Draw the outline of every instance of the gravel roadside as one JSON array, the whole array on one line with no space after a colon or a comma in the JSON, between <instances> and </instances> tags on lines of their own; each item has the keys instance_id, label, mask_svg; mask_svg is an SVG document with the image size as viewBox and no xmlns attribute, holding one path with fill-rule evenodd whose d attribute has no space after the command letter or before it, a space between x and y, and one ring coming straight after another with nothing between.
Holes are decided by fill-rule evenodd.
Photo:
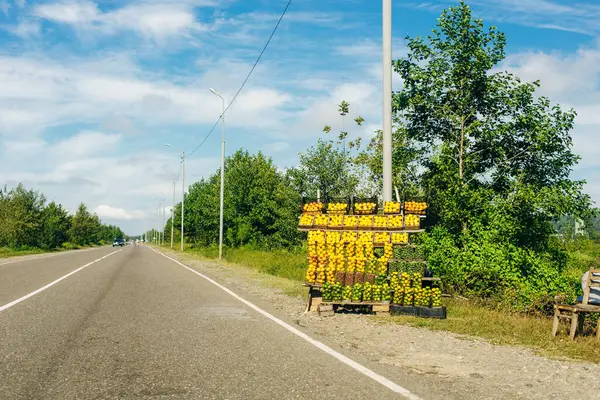
<instances>
[{"instance_id":1,"label":"gravel roadside","mask_svg":"<svg viewBox=\"0 0 600 400\"><path fill-rule=\"evenodd\" d=\"M444 398L463 399L479 398L494 399L526 399L591 398L600 391L600 365L587 362L548 358L534 354L531 350L522 347L494 345L480 338L395 324L390 318L351 314L337 314L333 317L321 318L315 313L304 313L305 300L299 297L286 295L283 291L299 283L263 274L242 266L225 265L196 259L189 255L182 256L177 253L167 253L201 272L207 273L232 289L259 298L272 305L274 309L292 319L299 325L337 344L341 347L381 364L387 369L403 369L435 383L451 385L452 389Z\"/></svg>"}]
</instances>

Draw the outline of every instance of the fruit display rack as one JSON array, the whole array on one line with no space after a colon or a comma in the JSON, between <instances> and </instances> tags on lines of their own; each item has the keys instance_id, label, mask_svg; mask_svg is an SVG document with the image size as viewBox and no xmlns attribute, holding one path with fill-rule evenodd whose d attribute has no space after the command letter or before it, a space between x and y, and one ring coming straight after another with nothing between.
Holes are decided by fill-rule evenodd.
<instances>
[{"instance_id":1,"label":"fruit display rack","mask_svg":"<svg viewBox=\"0 0 600 400\"><path fill-rule=\"evenodd\" d=\"M412 213L404 214L404 205L399 202L385 203L381 213L377 213L377 199L354 199L353 204L339 199L324 203L306 202L307 210L300 218L298 229L308 232L308 263L305 286L309 287L307 311L318 310L321 315L332 315L340 308L362 308L376 314L407 314L426 317L445 318L445 310L441 305L441 291L438 286L440 279L424 275L427 271L427 264L420 248L411 243L410 236L424 231L420 226L420 220L426 216ZM426 209L426 204L414 202L406 210L410 212L420 212ZM343 214L344 210L353 211L353 214ZM311 211L320 208L321 212Z\"/></svg>"}]
</instances>

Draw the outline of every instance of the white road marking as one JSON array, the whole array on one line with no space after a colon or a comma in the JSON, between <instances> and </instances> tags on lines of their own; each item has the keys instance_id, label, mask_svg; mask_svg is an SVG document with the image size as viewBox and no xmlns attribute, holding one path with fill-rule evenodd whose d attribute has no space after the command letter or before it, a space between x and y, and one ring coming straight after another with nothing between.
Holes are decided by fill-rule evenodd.
<instances>
[{"instance_id":1,"label":"white road marking","mask_svg":"<svg viewBox=\"0 0 600 400\"><path fill-rule=\"evenodd\" d=\"M16 263L20 262L24 262L32 260L37 260L54 257L57 256L69 254L75 254L89 251L98 249L103 247L94 247L88 249L72 251L61 252L43 256L37 256L33 255L32 257L15 259L16 260L11 260L6 262L0 263L0 266Z\"/></svg>"},{"instance_id":2,"label":"white road marking","mask_svg":"<svg viewBox=\"0 0 600 400\"><path fill-rule=\"evenodd\" d=\"M297 329L250 302L240 296L207 276L162 253L150 247L155 252L167 258L194 273L211 283L246 305L299 337L345 364L391 390L404 396L410 400L422 400L421 398L406 389L353 360L347 357L319 341L312 338L303 332Z\"/></svg>"},{"instance_id":3,"label":"white road marking","mask_svg":"<svg viewBox=\"0 0 600 400\"><path fill-rule=\"evenodd\" d=\"M108 254L84 265L73 271L40 288L24 296L2 306L0 306L0 312L4 311L9 308L47 289L63 280L76 273L95 263L123 250L124 249L119 249Z\"/></svg>"}]
</instances>

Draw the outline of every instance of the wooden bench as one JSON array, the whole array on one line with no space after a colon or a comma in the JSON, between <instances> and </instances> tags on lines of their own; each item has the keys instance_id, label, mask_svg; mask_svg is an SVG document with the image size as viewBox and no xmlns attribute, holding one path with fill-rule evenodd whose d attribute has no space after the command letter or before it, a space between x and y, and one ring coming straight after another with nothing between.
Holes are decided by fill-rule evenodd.
<instances>
[{"instance_id":1,"label":"wooden bench","mask_svg":"<svg viewBox=\"0 0 600 400\"><path fill-rule=\"evenodd\" d=\"M600 313L600 305L589 304L590 296L590 290L593 288L600 288L600 269L590 268L586 281L586 285L581 303L573 305L554 305L554 318L552 331L552 335L556 336L559 326L560 319L564 319L570 321L570 337L572 341L574 339L578 329L583 325L584 318L586 313ZM599 317L596 328L596 338L600 340L600 319Z\"/></svg>"}]
</instances>

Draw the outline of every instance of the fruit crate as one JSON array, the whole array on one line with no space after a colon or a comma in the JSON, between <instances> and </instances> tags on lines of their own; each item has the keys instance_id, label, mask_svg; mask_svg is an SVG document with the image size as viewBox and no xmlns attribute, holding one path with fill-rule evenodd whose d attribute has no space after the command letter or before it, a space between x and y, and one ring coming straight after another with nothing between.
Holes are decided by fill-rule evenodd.
<instances>
[{"instance_id":1,"label":"fruit crate","mask_svg":"<svg viewBox=\"0 0 600 400\"><path fill-rule=\"evenodd\" d=\"M447 319L447 312L446 307L429 307L415 306L416 310L416 315L419 317L426 318Z\"/></svg>"},{"instance_id":2,"label":"fruit crate","mask_svg":"<svg viewBox=\"0 0 600 400\"><path fill-rule=\"evenodd\" d=\"M308 213L317 214L322 213L325 209L325 204L318 199L314 198L303 197L301 205L301 213Z\"/></svg>"},{"instance_id":3,"label":"fruit crate","mask_svg":"<svg viewBox=\"0 0 600 400\"><path fill-rule=\"evenodd\" d=\"M354 214L361 215L365 215L376 214L378 210L378 201L377 197L366 198L362 198L354 197L352 203ZM369 205L366 210L364 205Z\"/></svg>"},{"instance_id":4,"label":"fruit crate","mask_svg":"<svg viewBox=\"0 0 600 400\"><path fill-rule=\"evenodd\" d=\"M393 315L402 315L413 316L417 316L418 311L416 307L412 306L404 306L395 304L391 304L390 307L390 314Z\"/></svg>"},{"instance_id":5,"label":"fruit crate","mask_svg":"<svg viewBox=\"0 0 600 400\"><path fill-rule=\"evenodd\" d=\"M390 214L392 215L388 215L388 219L387 230L392 231L401 231L405 229L405 223L403 215L399 214ZM392 225L392 221L398 221L401 223L398 225L390 226Z\"/></svg>"},{"instance_id":6,"label":"fruit crate","mask_svg":"<svg viewBox=\"0 0 600 400\"><path fill-rule=\"evenodd\" d=\"M349 215L345 215L347 216L344 216L343 225L343 229L346 230L356 230L358 229L358 225L359 219L358 221L358 216Z\"/></svg>"},{"instance_id":7,"label":"fruit crate","mask_svg":"<svg viewBox=\"0 0 600 400\"><path fill-rule=\"evenodd\" d=\"M374 215L373 218L373 230L381 231L388 230L388 217L384 215Z\"/></svg>"},{"instance_id":8,"label":"fruit crate","mask_svg":"<svg viewBox=\"0 0 600 400\"><path fill-rule=\"evenodd\" d=\"M376 232L373 236L373 246L376 247L384 247L386 243L390 243L391 241L391 234L388 232Z\"/></svg>"},{"instance_id":9,"label":"fruit crate","mask_svg":"<svg viewBox=\"0 0 600 400\"><path fill-rule=\"evenodd\" d=\"M409 234L405 232L393 231L391 231L391 241L394 246L407 246L409 243Z\"/></svg>"},{"instance_id":10,"label":"fruit crate","mask_svg":"<svg viewBox=\"0 0 600 400\"><path fill-rule=\"evenodd\" d=\"M325 214L316 214L315 217L313 225L315 229L327 229L329 220L329 216Z\"/></svg>"},{"instance_id":11,"label":"fruit crate","mask_svg":"<svg viewBox=\"0 0 600 400\"><path fill-rule=\"evenodd\" d=\"M403 202L403 210L405 215L409 214L427 216L427 211L428 205L425 197L406 197Z\"/></svg>"},{"instance_id":12,"label":"fruit crate","mask_svg":"<svg viewBox=\"0 0 600 400\"><path fill-rule=\"evenodd\" d=\"M324 210L327 214L336 215L341 215L348 214L351 209L351 202L349 197L345 197L343 198L335 198L329 199L326 205L326 209Z\"/></svg>"},{"instance_id":13,"label":"fruit crate","mask_svg":"<svg viewBox=\"0 0 600 400\"><path fill-rule=\"evenodd\" d=\"M304 229L308 229L313 227L315 218L315 215L309 214L304 214L300 216L299 221L299 228Z\"/></svg>"},{"instance_id":14,"label":"fruit crate","mask_svg":"<svg viewBox=\"0 0 600 400\"><path fill-rule=\"evenodd\" d=\"M339 230L340 230L344 229L343 224L343 220L344 216L343 215L339 215L335 214L337 215L329 215L328 225L328 229Z\"/></svg>"},{"instance_id":15,"label":"fruit crate","mask_svg":"<svg viewBox=\"0 0 600 400\"><path fill-rule=\"evenodd\" d=\"M388 202L384 202L383 213L386 215L401 215L402 211L402 202L398 201L386 201Z\"/></svg>"},{"instance_id":16,"label":"fruit crate","mask_svg":"<svg viewBox=\"0 0 600 400\"><path fill-rule=\"evenodd\" d=\"M410 231L415 230L420 230L421 228L421 220L420 216L413 214L409 214L405 216L404 217L404 230Z\"/></svg>"},{"instance_id":17,"label":"fruit crate","mask_svg":"<svg viewBox=\"0 0 600 400\"><path fill-rule=\"evenodd\" d=\"M373 215L360 215L357 227L358 230L364 230L362 231L369 230L373 230Z\"/></svg>"},{"instance_id":18,"label":"fruit crate","mask_svg":"<svg viewBox=\"0 0 600 400\"><path fill-rule=\"evenodd\" d=\"M392 259L389 263L389 267L390 273L396 272L400 274L404 272L411 274L418 273L424 274L426 270L427 265L425 261L409 262L411 261L398 260Z\"/></svg>"}]
</instances>

